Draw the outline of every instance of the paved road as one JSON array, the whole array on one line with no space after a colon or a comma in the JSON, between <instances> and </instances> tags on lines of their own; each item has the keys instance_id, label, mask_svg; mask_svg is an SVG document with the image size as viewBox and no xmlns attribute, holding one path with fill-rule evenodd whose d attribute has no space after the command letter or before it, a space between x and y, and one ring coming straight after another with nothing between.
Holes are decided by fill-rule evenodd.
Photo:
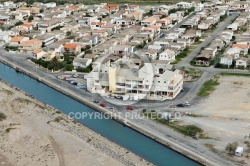
<instances>
[{"instance_id":1,"label":"paved road","mask_svg":"<svg viewBox=\"0 0 250 166\"><path fill-rule=\"evenodd\" d=\"M199 45L185 58L178 64L175 66L178 66L191 67L190 63L197 55L201 50L204 47L208 46L216 37L220 35L223 30L230 24L231 24L232 20L233 20L238 16L236 15L232 15L228 17L227 18L224 22L221 22L213 32Z\"/></svg>"}]
</instances>

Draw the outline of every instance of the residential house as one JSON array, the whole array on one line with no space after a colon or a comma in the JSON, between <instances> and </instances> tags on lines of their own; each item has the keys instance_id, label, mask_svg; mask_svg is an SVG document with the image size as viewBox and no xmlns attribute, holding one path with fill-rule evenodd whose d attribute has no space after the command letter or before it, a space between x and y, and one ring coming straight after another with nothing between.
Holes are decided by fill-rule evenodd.
<instances>
[{"instance_id":1,"label":"residential house","mask_svg":"<svg viewBox=\"0 0 250 166\"><path fill-rule=\"evenodd\" d=\"M62 26L64 22L61 21L63 20L59 19L56 18L51 20L39 22L38 25L38 30L40 31L47 32L51 32L52 29L58 26Z\"/></svg>"},{"instance_id":2,"label":"residential house","mask_svg":"<svg viewBox=\"0 0 250 166\"><path fill-rule=\"evenodd\" d=\"M180 2L175 5L179 8L183 8L186 9L187 8L191 8L193 5L193 3L185 2Z\"/></svg>"},{"instance_id":3,"label":"residential house","mask_svg":"<svg viewBox=\"0 0 250 166\"><path fill-rule=\"evenodd\" d=\"M168 26L172 24L172 18L168 17L164 17L166 18L161 18L161 19L156 21L156 25L160 26L161 28L165 28L170 27Z\"/></svg>"},{"instance_id":4,"label":"residential house","mask_svg":"<svg viewBox=\"0 0 250 166\"><path fill-rule=\"evenodd\" d=\"M10 36L8 31L0 31L0 43L9 43L11 40L11 36Z\"/></svg>"},{"instance_id":5,"label":"residential house","mask_svg":"<svg viewBox=\"0 0 250 166\"><path fill-rule=\"evenodd\" d=\"M71 43L66 43L64 46L64 52L76 54L79 54L81 52L81 48L80 45Z\"/></svg>"},{"instance_id":6,"label":"residential house","mask_svg":"<svg viewBox=\"0 0 250 166\"><path fill-rule=\"evenodd\" d=\"M33 25L30 23L25 23L21 25L16 27L16 29L20 31L20 32L24 32L25 33L29 32L33 30Z\"/></svg>"},{"instance_id":7,"label":"residential house","mask_svg":"<svg viewBox=\"0 0 250 166\"><path fill-rule=\"evenodd\" d=\"M141 22L141 26L150 26L154 25L157 21L158 19L159 21L159 17L155 16L150 16L152 17L148 17L142 20Z\"/></svg>"},{"instance_id":8,"label":"residential house","mask_svg":"<svg viewBox=\"0 0 250 166\"><path fill-rule=\"evenodd\" d=\"M113 49L113 53L117 56L122 57L126 57L130 56L133 52L133 46L127 45L116 45Z\"/></svg>"},{"instance_id":9,"label":"residential house","mask_svg":"<svg viewBox=\"0 0 250 166\"><path fill-rule=\"evenodd\" d=\"M55 8L56 7L56 3L55 2L51 2L49 3L45 3L44 6L46 8Z\"/></svg>"},{"instance_id":10,"label":"residential house","mask_svg":"<svg viewBox=\"0 0 250 166\"><path fill-rule=\"evenodd\" d=\"M234 44L233 43L232 48L236 48L240 50L240 54L244 55L248 54L249 45L247 44Z\"/></svg>"},{"instance_id":11,"label":"residential house","mask_svg":"<svg viewBox=\"0 0 250 166\"><path fill-rule=\"evenodd\" d=\"M212 59L212 55L207 53L202 53L198 54L195 58L195 61L196 65L203 66L209 66Z\"/></svg>"},{"instance_id":12,"label":"residential house","mask_svg":"<svg viewBox=\"0 0 250 166\"><path fill-rule=\"evenodd\" d=\"M28 37L16 36L12 37L12 39L10 41L9 46L16 47L18 47L19 46L21 42L27 41L30 39Z\"/></svg>"},{"instance_id":13,"label":"residential house","mask_svg":"<svg viewBox=\"0 0 250 166\"><path fill-rule=\"evenodd\" d=\"M176 55L175 51L169 50L171 49L167 49L165 50L159 54L159 60L164 60L172 62L175 60Z\"/></svg>"},{"instance_id":14,"label":"residential house","mask_svg":"<svg viewBox=\"0 0 250 166\"><path fill-rule=\"evenodd\" d=\"M37 36L36 38L42 41L42 46L45 47L46 47L55 42L56 38L55 40L55 35L51 33L45 33L47 34Z\"/></svg>"},{"instance_id":15,"label":"residential house","mask_svg":"<svg viewBox=\"0 0 250 166\"><path fill-rule=\"evenodd\" d=\"M73 65L76 69L78 67L85 68L91 64L92 63L92 59L90 58L74 58L73 63Z\"/></svg>"},{"instance_id":16,"label":"residential house","mask_svg":"<svg viewBox=\"0 0 250 166\"><path fill-rule=\"evenodd\" d=\"M158 55L158 50L154 49L146 49L144 52L145 55L149 58L154 60L157 59Z\"/></svg>"},{"instance_id":17,"label":"residential house","mask_svg":"<svg viewBox=\"0 0 250 166\"><path fill-rule=\"evenodd\" d=\"M244 69L248 67L250 63L250 59L245 57L239 57L241 58L237 59L235 64L236 68L243 68Z\"/></svg>"},{"instance_id":18,"label":"residential house","mask_svg":"<svg viewBox=\"0 0 250 166\"><path fill-rule=\"evenodd\" d=\"M20 53L21 52L28 53L32 53L32 51L36 49L40 49L42 46L42 41L38 39L30 39L32 40L24 41L20 42L18 49Z\"/></svg>"},{"instance_id":19,"label":"residential house","mask_svg":"<svg viewBox=\"0 0 250 166\"><path fill-rule=\"evenodd\" d=\"M222 58L221 56L220 63L222 65L228 66L228 69L233 63L233 58L234 60L233 55L225 54Z\"/></svg>"},{"instance_id":20,"label":"residential house","mask_svg":"<svg viewBox=\"0 0 250 166\"><path fill-rule=\"evenodd\" d=\"M113 12L117 12L119 9L119 4L107 4L107 7L109 11Z\"/></svg>"},{"instance_id":21,"label":"residential house","mask_svg":"<svg viewBox=\"0 0 250 166\"><path fill-rule=\"evenodd\" d=\"M53 43L49 45L48 45L47 49L50 51L54 51L59 54L60 54L64 51L64 47L63 44L59 43L60 42L57 42Z\"/></svg>"},{"instance_id":22,"label":"residential house","mask_svg":"<svg viewBox=\"0 0 250 166\"><path fill-rule=\"evenodd\" d=\"M134 12L127 13L129 14L125 17L129 18L133 18L135 20L141 21L143 18L143 12L138 11L134 11Z\"/></svg>"}]
</instances>

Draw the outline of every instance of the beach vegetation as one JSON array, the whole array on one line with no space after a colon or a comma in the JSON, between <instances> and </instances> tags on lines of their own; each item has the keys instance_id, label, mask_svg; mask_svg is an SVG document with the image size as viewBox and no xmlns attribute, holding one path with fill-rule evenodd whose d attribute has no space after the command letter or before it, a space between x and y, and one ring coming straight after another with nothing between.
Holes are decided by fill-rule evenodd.
<instances>
[{"instance_id":1,"label":"beach vegetation","mask_svg":"<svg viewBox=\"0 0 250 166\"><path fill-rule=\"evenodd\" d=\"M238 142L234 142L232 143L228 143L226 147L225 146L225 150L230 154L233 155L234 154L236 149L237 149L238 145L239 145Z\"/></svg>"},{"instance_id":2,"label":"beach vegetation","mask_svg":"<svg viewBox=\"0 0 250 166\"><path fill-rule=\"evenodd\" d=\"M0 112L0 121L2 121L6 119L7 117L4 113Z\"/></svg>"}]
</instances>

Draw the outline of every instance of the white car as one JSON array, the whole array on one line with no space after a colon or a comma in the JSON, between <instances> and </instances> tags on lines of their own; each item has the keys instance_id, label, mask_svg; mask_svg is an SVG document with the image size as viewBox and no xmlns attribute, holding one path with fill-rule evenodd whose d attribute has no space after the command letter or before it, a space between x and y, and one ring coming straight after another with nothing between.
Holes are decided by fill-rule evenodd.
<instances>
[{"instance_id":1,"label":"white car","mask_svg":"<svg viewBox=\"0 0 250 166\"><path fill-rule=\"evenodd\" d=\"M190 106L191 104L190 103L186 101L187 102L182 103L186 106Z\"/></svg>"},{"instance_id":2,"label":"white car","mask_svg":"<svg viewBox=\"0 0 250 166\"><path fill-rule=\"evenodd\" d=\"M78 77L78 74L74 74L73 77L76 78Z\"/></svg>"}]
</instances>

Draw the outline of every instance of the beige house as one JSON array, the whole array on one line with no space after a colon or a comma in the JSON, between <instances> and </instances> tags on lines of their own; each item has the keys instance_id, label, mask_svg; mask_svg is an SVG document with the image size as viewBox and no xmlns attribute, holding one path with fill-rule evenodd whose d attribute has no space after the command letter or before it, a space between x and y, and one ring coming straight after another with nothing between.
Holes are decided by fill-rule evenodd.
<instances>
[{"instance_id":1,"label":"beige house","mask_svg":"<svg viewBox=\"0 0 250 166\"><path fill-rule=\"evenodd\" d=\"M17 36L16 36L12 37L12 39L10 41L9 46L16 47L18 47L19 46L21 42L28 41L29 39L29 37Z\"/></svg>"},{"instance_id":2,"label":"beige house","mask_svg":"<svg viewBox=\"0 0 250 166\"><path fill-rule=\"evenodd\" d=\"M24 41L20 42L20 44L18 48L19 52L30 53L32 53L33 50L41 48L42 44L42 41L38 39L30 39L32 40Z\"/></svg>"}]
</instances>

